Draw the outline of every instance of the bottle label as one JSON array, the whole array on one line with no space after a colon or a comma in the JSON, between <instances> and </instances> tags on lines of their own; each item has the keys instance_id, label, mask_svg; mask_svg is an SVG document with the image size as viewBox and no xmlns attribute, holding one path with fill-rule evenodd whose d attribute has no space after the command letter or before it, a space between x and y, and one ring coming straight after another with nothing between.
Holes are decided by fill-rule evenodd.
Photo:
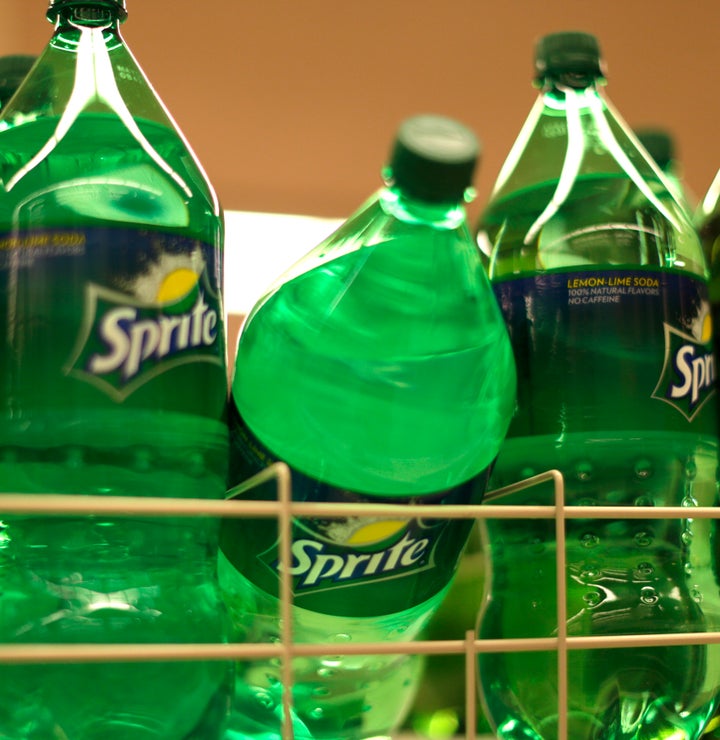
<instances>
[{"instance_id":1,"label":"bottle label","mask_svg":"<svg viewBox=\"0 0 720 740\"><path fill-rule=\"evenodd\" d=\"M679 411L688 421L692 421L705 405L716 393L715 381L716 373L712 348L712 328L709 312L695 318L701 322L698 326L679 327L664 323L665 345L665 355L663 369L652 397L667 403Z\"/></svg>"},{"instance_id":2,"label":"bottle label","mask_svg":"<svg viewBox=\"0 0 720 740\"><path fill-rule=\"evenodd\" d=\"M415 606L433 597L448 584L455 570L472 525L470 519L444 520L407 517L395 519L367 516L293 519L290 570L295 605L306 609L341 616L368 617L398 612ZM225 519L221 525L220 548L235 568L258 587L273 595L279 592L278 526L276 519ZM292 494L295 501L326 503L406 503L410 514L413 504L465 504L479 500L487 485L489 469L466 483L451 490L413 497L369 496L323 483L292 469ZM244 481L277 459L249 430L233 405L231 411L233 480ZM272 500L277 498L275 483L271 482L242 493L238 498Z\"/></svg>"},{"instance_id":3,"label":"bottle label","mask_svg":"<svg viewBox=\"0 0 720 740\"><path fill-rule=\"evenodd\" d=\"M224 368L223 318L220 298L218 261L215 248L196 239L147 230L88 228L33 231L0 236L0 272L10 311L14 311L16 354L25 370L32 365L36 380L61 368L64 375L94 386L115 401L123 401L149 381L176 366L203 362ZM29 349L42 344L48 367L41 370Z\"/></svg>"},{"instance_id":4,"label":"bottle label","mask_svg":"<svg viewBox=\"0 0 720 740\"><path fill-rule=\"evenodd\" d=\"M712 319L706 283L699 278L668 271L618 268L614 270L557 271L495 282L494 288L506 320L518 363L518 398L520 410L518 424L526 423L532 412L534 429L522 431L536 434L560 420L575 431L632 427L679 428L704 416L708 425L715 414L701 414L716 393Z\"/></svg>"}]
</instances>

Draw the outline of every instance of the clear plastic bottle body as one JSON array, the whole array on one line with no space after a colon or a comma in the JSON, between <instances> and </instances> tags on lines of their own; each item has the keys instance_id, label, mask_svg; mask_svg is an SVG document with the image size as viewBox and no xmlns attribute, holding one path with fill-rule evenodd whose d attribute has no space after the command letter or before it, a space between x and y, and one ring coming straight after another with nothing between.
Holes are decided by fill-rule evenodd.
<instances>
[{"instance_id":1,"label":"clear plastic bottle body","mask_svg":"<svg viewBox=\"0 0 720 740\"><path fill-rule=\"evenodd\" d=\"M246 422L269 449L282 449L284 458L291 466L308 473L321 469L323 481L369 493L404 496L434 493L462 483L488 467L507 422L507 404L498 404L499 389L513 381L488 381L484 367L494 361L506 367L504 327L497 319L497 307L484 296L487 282L467 244L466 228L460 212L441 213L446 222L421 223L398 213L407 206L388 189L344 228L357 230L359 235L331 237L331 249L318 247L316 266L309 265L312 255L303 261L303 270L260 301L244 326L236 357L242 372L237 372L232 395ZM306 399L302 405L277 398L277 387L286 389L288 401L301 393ZM308 442L307 425L318 439L315 450ZM453 379L457 387L445 388L443 378Z\"/></svg>"},{"instance_id":2,"label":"clear plastic bottle body","mask_svg":"<svg viewBox=\"0 0 720 740\"><path fill-rule=\"evenodd\" d=\"M488 269L509 330L518 370L518 408L494 469L490 487L495 489L553 467L563 472L567 504L649 506L713 506L716 502L717 435L711 359L712 327L707 296L707 271L699 242L682 205L593 80L546 79L546 85L508 158L482 220L477 243L485 248ZM567 521L568 632L577 635L716 630L719 603L713 568L712 527L688 520L669 522L617 520L611 522ZM688 648L629 649L610 653L572 652L569 668L569 736L573 738L645 738L680 732L682 737L697 737L713 709L720 662L714 645ZM553 526L539 522L495 521L482 528L492 577L478 628L484 637L552 636L556 632L555 550ZM557 738L556 656L548 654L500 655L480 657L480 675L487 712L501 738ZM553 503L551 491L538 490L487 499L495 503ZM685 383L694 360L697 384Z\"/></svg>"},{"instance_id":3,"label":"clear plastic bottle body","mask_svg":"<svg viewBox=\"0 0 720 740\"><path fill-rule=\"evenodd\" d=\"M0 283L2 322L6 328L0 362L4 409L0 426L0 474L5 492L220 498L226 489L228 453L221 275L222 216L213 191L189 149L118 34L117 10L106 3L69 7L59 3L55 33L33 72L0 118L0 239L3 243ZM200 518L54 517L2 516L0 632L4 642L219 642L228 638L215 570L217 524ZM205 738L219 735L230 688L228 663L165 663L3 666L0 684L0 733L19 739L71 738Z\"/></svg>"},{"instance_id":4,"label":"clear plastic bottle body","mask_svg":"<svg viewBox=\"0 0 720 740\"><path fill-rule=\"evenodd\" d=\"M714 357L716 372L715 379L716 387L720 392L720 380L717 373L720 366L720 340L717 329L720 324L720 175L716 174L706 194L699 204L694 214L694 222L699 234L710 273L709 294L713 324L716 329L714 336ZM707 736L711 738L720 737L720 717L716 709L716 714L709 724ZM718 426L720 428L720 408L717 408Z\"/></svg>"},{"instance_id":5,"label":"clear plastic bottle body","mask_svg":"<svg viewBox=\"0 0 720 740\"><path fill-rule=\"evenodd\" d=\"M270 458L282 459L293 468L293 497L307 501L423 503L462 502L479 499L507 424L514 400L514 368L504 326L466 225L463 206L431 205L417 201L392 188L384 188L261 299L248 317L239 341L231 410L232 480L243 480ZM302 642L408 641L418 635L444 596L469 532L470 522L423 521L410 518L391 521L359 516L334 520L304 519L294 524L294 640ZM419 659L395 656L336 656L298 662L294 696L300 721L315 738L367 738L389 734L407 712L419 679ZM273 639L278 633L277 576L257 567L274 563L275 534L260 521L236 524L221 533L221 582L238 632ZM268 671L251 665L239 669L246 695L267 696L267 686L252 679ZM239 704L237 720L253 714L252 704Z\"/></svg>"}]
</instances>

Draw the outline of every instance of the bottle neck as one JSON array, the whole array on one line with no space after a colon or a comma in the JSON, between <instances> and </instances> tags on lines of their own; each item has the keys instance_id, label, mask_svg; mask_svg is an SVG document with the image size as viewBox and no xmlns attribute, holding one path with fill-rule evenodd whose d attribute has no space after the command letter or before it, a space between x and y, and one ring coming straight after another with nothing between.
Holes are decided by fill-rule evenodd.
<instances>
[{"instance_id":1,"label":"bottle neck","mask_svg":"<svg viewBox=\"0 0 720 740\"><path fill-rule=\"evenodd\" d=\"M87 48L94 48L97 52L97 39L102 38L102 45L111 50L123 45L123 42L119 26L122 19L121 8L114 3L94 2L75 2L52 9L54 14L49 13L48 18L55 21L55 29L50 44L54 49L78 54L85 38ZM90 38L95 39L91 44L86 40Z\"/></svg>"},{"instance_id":2,"label":"bottle neck","mask_svg":"<svg viewBox=\"0 0 720 740\"><path fill-rule=\"evenodd\" d=\"M595 74L572 72L565 72L548 75L536 81L536 85L546 94L551 94L559 96L564 96L568 90L572 90L576 91L587 90L598 92L605 82L604 78L600 77Z\"/></svg>"},{"instance_id":3,"label":"bottle neck","mask_svg":"<svg viewBox=\"0 0 720 740\"><path fill-rule=\"evenodd\" d=\"M564 80L557 79L546 80L541 88L541 94L546 114L553 115L553 111L561 115L565 115L569 108L580 110L599 105L604 106L605 101L602 95L600 83L596 78L591 78L586 85L574 84L565 84Z\"/></svg>"},{"instance_id":4,"label":"bottle neck","mask_svg":"<svg viewBox=\"0 0 720 740\"><path fill-rule=\"evenodd\" d=\"M122 7L113 2L104 2L100 0L95 2L73 2L54 7L48 12L48 18L56 23L56 30L65 30L71 28L104 28L117 27L126 15Z\"/></svg>"},{"instance_id":5,"label":"bottle neck","mask_svg":"<svg viewBox=\"0 0 720 740\"><path fill-rule=\"evenodd\" d=\"M406 223L423 224L442 229L456 229L466 221L466 213L463 203L452 202L434 203L420 200L409 195L399 188L387 186L380 191L379 202L384 212L393 217Z\"/></svg>"}]
</instances>

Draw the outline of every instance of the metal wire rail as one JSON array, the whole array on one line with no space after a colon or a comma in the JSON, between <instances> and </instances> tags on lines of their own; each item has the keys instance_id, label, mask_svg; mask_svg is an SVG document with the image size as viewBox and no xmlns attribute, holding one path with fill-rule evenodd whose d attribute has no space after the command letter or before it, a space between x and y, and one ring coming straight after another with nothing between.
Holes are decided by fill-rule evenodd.
<instances>
[{"instance_id":1,"label":"metal wire rail","mask_svg":"<svg viewBox=\"0 0 720 740\"><path fill-rule=\"evenodd\" d=\"M271 479L277 482L277 501L227 499L222 501L190 499L8 493L0 495L0 512L7 514L150 516L241 518L277 518L279 533L281 635L280 643L176 644L0 644L0 664L20 663L29 664L100 662L214 660L280 658L283 686L293 685L293 657L320 657L329 653L349 655L375 654L432 655L465 654L465 684L466 740L475 740L477 715L476 661L480 652L556 651L558 672L558 740L568 740L567 715L568 684L567 653L572 650L650 646L672 646L720 643L720 632L571 637L567 635L565 552L567 518L615 519L720 519L720 509L712 507L675 507L565 506L563 474L552 469L495 492L510 493L551 481L554 487L554 505L412 505L411 516L452 519L555 519L556 544L557 636L546 638L504 639L477 639L471 629L461 639L347 644L302 644L293 642L292 625L291 526L294 517L344 517L358 515L385 518L408 518L409 506L400 504L324 504L292 501L290 470L284 463L276 463L232 490L232 496L249 491ZM283 740L294 739L291 720L292 691L283 691Z\"/></svg>"}]
</instances>

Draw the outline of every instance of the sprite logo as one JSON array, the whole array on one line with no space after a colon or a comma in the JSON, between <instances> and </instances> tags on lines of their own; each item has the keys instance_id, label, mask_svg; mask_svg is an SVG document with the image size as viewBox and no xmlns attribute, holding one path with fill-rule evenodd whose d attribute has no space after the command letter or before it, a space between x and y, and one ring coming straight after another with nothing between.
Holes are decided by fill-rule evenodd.
<instances>
[{"instance_id":1,"label":"sprite logo","mask_svg":"<svg viewBox=\"0 0 720 740\"><path fill-rule=\"evenodd\" d=\"M350 517L345 519L296 521L296 532L291 546L292 560L289 573L294 577L294 586L297 592L314 592L402 577L435 567L434 551L442 525L436 521L432 523L415 520L392 520L363 517ZM280 570L275 547L260 556L269 568Z\"/></svg>"},{"instance_id":2,"label":"sprite logo","mask_svg":"<svg viewBox=\"0 0 720 740\"><path fill-rule=\"evenodd\" d=\"M665 346L665 357L663 369L652 396L673 406L690 422L715 392L715 376L716 372L713 354L713 332L712 321L708 303L702 301L696 315L689 320L685 328L676 328L664 322Z\"/></svg>"},{"instance_id":3,"label":"sprite logo","mask_svg":"<svg viewBox=\"0 0 720 740\"><path fill-rule=\"evenodd\" d=\"M96 386L118 401L122 401L146 382L173 367L192 362L206 362L222 365L217 348L218 333L221 329L217 297L209 287L205 271L201 275L187 267L175 266L154 281L150 296L146 286L132 294L118 291L92 283L86 284L83 320L73 354L66 368L67 373Z\"/></svg>"}]
</instances>

